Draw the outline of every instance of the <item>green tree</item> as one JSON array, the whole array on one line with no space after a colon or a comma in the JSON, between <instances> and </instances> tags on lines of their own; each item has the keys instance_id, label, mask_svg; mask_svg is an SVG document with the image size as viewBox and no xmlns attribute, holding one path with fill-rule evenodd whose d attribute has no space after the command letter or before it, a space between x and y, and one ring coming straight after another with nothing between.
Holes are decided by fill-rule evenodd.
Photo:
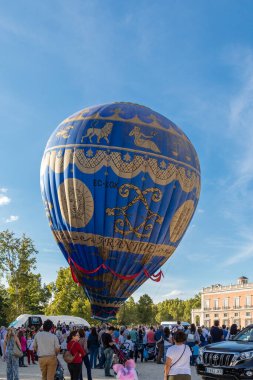
<instances>
[{"instance_id":1,"label":"green tree","mask_svg":"<svg viewBox=\"0 0 253 380\"><path fill-rule=\"evenodd\" d=\"M45 285L42 286L40 274L34 274L33 272L36 268L36 257L37 251L32 240L24 234L21 238L16 238L14 234L8 230L0 233L0 269L6 277L8 284L7 290L9 302L8 313L8 321L15 319L18 315L26 313L29 314L43 313L42 312L51 295L49 288Z\"/></svg>"},{"instance_id":2,"label":"green tree","mask_svg":"<svg viewBox=\"0 0 253 380\"><path fill-rule=\"evenodd\" d=\"M79 286L73 281L70 270L69 268L60 268L57 274L57 278L55 282L50 284L49 287L53 294L52 300L50 304L45 308L45 314L50 315L59 315L63 314L68 315L79 316L86 319L87 321L92 322L91 317L91 310L89 301L85 295L83 288Z\"/></svg>"},{"instance_id":3,"label":"green tree","mask_svg":"<svg viewBox=\"0 0 253 380\"><path fill-rule=\"evenodd\" d=\"M4 286L0 284L0 326L8 324L7 323L8 312L9 304L9 300L7 291L5 287Z\"/></svg>"},{"instance_id":4,"label":"green tree","mask_svg":"<svg viewBox=\"0 0 253 380\"><path fill-rule=\"evenodd\" d=\"M134 297L130 297L123 305L120 309L117 315L117 320L118 324L123 325L134 325L138 322L137 315L137 306L133 298Z\"/></svg>"},{"instance_id":5,"label":"green tree","mask_svg":"<svg viewBox=\"0 0 253 380\"><path fill-rule=\"evenodd\" d=\"M145 294L142 296L141 296L137 304L137 315L138 323L143 324L150 324L154 322L155 320L154 309L154 305L153 301L149 295Z\"/></svg>"}]
</instances>

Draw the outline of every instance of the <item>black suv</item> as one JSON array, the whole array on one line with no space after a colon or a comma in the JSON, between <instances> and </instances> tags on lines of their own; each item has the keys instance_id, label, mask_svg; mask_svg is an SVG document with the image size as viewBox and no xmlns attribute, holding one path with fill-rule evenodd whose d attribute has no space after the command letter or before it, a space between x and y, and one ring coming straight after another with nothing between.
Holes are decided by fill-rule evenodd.
<instances>
[{"instance_id":1,"label":"black suv","mask_svg":"<svg viewBox=\"0 0 253 380\"><path fill-rule=\"evenodd\" d=\"M200 354L197 360L197 373L202 376L203 379L226 379L230 380L249 379L253 379L253 324L247 327L240 332L231 340L210 344L204 347L200 348Z\"/></svg>"}]
</instances>

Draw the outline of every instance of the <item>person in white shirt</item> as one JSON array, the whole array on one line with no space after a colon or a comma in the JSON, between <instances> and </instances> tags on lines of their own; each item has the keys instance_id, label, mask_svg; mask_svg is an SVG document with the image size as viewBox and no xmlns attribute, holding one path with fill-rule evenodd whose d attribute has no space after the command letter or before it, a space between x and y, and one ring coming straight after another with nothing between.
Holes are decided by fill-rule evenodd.
<instances>
[{"instance_id":1,"label":"person in white shirt","mask_svg":"<svg viewBox=\"0 0 253 380\"><path fill-rule=\"evenodd\" d=\"M174 339L175 344L167 349L166 358L166 362L164 368L164 380L191 380L191 375L190 360L192 353L189 347L185 344L186 338L186 334L182 331L177 331L174 335L173 339Z\"/></svg>"}]
</instances>

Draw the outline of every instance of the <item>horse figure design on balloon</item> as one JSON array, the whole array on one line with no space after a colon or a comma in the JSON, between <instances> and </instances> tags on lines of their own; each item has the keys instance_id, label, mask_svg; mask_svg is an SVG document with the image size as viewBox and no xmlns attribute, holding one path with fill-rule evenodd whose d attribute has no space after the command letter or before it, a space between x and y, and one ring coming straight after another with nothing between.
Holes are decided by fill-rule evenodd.
<instances>
[{"instance_id":1,"label":"horse figure design on balloon","mask_svg":"<svg viewBox=\"0 0 253 380\"><path fill-rule=\"evenodd\" d=\"M68 263L74 280L82 286L91 303L92 315L96 318L103 320L115 318L117 311L131 294L149 278L157 282L162 278L161 266L168 260L180 242L192 218L200 197L200 167L196 151L188 138L173 122L149 108L135 104L120 102L86 108L65 119L54 131L47 144L41 164L41 191L50 227L57 243Z\"/></svg>"}]
</instances>

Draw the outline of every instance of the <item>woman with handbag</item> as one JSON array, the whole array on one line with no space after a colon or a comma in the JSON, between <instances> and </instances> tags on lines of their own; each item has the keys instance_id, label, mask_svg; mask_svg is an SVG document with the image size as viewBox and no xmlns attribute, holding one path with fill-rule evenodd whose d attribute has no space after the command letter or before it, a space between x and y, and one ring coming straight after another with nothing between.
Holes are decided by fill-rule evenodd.
<instances>
[{"instance_id":1,"label":"woman with handbag","mask_svg":"<svg viewBox=\"0 0 253 380\"><path fill-rule=\"evenodd\" d=\"M79 342L80 337L78 332L76 331L72 331L68 337L67 340L67 349L69 353L73 356L72 360L68 364L68 368L70 373L71 379L72 380L79 380L82 369L82 360L86 353L82 347Z\"/></svg>"},{"instance_id":2,"label":"woman with handbag","mask_svg":"<svg viewBox=\"0 0 253 380\"><path fill-rule=\"evenodd\" d=\"M164 380L191 380L191 375L190 360L192 353L189 347L185 344L186 338L186 334L182 331L178 330L174 335L173 339L174 339L175 344L167 349L166 357L166 361L164 369Z\"/></svg>"},{"instance_id":3,"label":"woman with handbag","mask_svg":"<svg viewBox=\"0 0 253 380\"><path fill-rule=\"evenodd\" d=\"M23 356L23 353L21 349L21 345L19 340L17 336L16 335L14 328L8 328L7 333L5 337L3 349L3 355L7 362L7 368L6 366L7 374L7 380L19 380L19 357Z\"/></svg>"}]
</instances>

